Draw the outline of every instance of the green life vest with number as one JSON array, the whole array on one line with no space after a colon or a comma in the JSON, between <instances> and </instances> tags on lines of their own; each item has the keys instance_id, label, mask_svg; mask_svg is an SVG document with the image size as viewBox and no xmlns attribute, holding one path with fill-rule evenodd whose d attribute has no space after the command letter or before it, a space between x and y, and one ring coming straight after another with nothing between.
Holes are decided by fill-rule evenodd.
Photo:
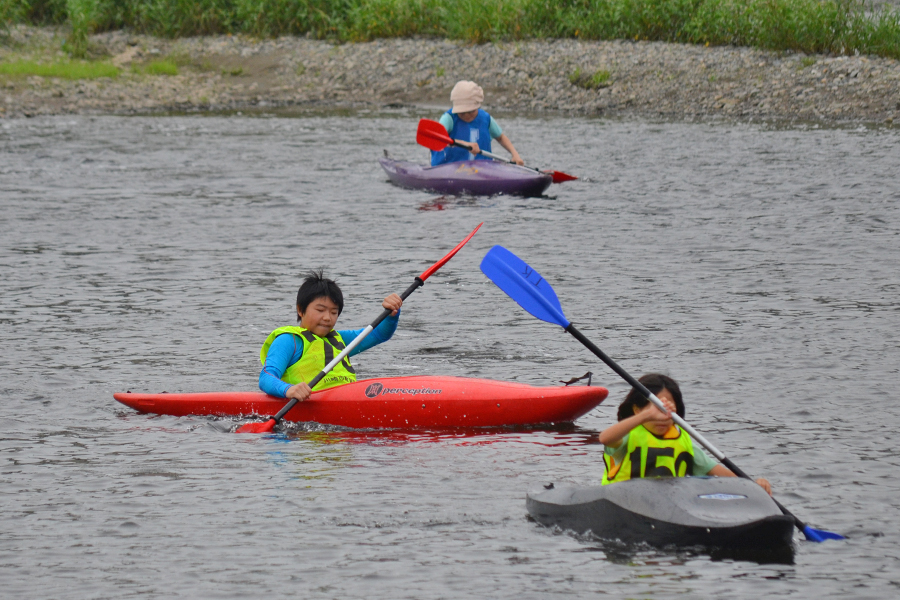
<instances>
[{"instance_id":1,"label":"green life vest with number","mask_svg":"<svg viewBox=\"0 0 900 600\"><path fill-rule=\"evenodd\" d=\"M627 446L625 456L621 463L616 464L612 456L604 452L605 470L602 485L643 477L688 476L693 474L694 457L692 441L688 433L673 426L661 437L657 436L641 425L630 432L627 438Z\"/></svg>"},{"instance_id":2,"label":"green life vest with number","mask_svg":"<svg viewBox=\"0 0 900 600\"><path fill-rule=\"evenodd\" d=\"M304 382L309 382L346 347L339 333L333 329L323 339L305 328L296 326L287 326L276 329L267 337L260 351L260 360L264 366L269 347L279 335L289 333L300 339L303 345L302 355L299 361L289 366L280 379L292 385ZM350 383L356 382L356 374L347 355L315 386L314 390L322 390Z\"/></svg>"}]
</instances>

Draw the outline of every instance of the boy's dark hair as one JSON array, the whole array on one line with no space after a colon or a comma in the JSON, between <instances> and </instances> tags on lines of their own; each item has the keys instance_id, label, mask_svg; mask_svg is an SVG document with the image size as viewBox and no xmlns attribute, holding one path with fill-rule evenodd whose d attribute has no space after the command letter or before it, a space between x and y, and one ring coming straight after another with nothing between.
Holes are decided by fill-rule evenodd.
<instances>
[{"instance_id":1,"label":"boy's dark hair","mask_svg":"<svg viewBox=\"0 0 900 600\"><path fill-rule=\"evenodd\" d=\"M324 297L329 299L337 305L339 314L342 312L344 304L342 292L336 282L324 277L323 269L317 269L307 273L303 282L298 291L297 298L297 307L301 313L305 313L310 303L319 298ZM299 313L296 320L301 321Z\"/></svg>"},{"instance_id":2,"label":"boy's dark hair","mask_svg":"<svg viewBox=\"0 0 900 600\"><path fill-rule=\"evenodd\" d=\"M675 402L677 414L683 419L685 418L685 410L679 386L675 380L665 375L656 373L642 375L638 380L642 384L654 394L658 395L664 388L670 392ZM618 408L617 415L619 422L634 415L634 407L642 409L650 402L636 389L632 388Z\"/></svg>"}]
</instances>

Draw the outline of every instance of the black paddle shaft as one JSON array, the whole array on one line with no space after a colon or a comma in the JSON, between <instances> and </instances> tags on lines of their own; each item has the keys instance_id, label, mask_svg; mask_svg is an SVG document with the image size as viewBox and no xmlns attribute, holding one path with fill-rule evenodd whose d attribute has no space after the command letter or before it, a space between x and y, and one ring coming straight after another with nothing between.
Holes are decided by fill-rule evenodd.
<instances>
[{"instance_id":1,"label":"black paddle shaft","mask_svg":"<svg viewBox=\"0 0 900 600\"><path fill-rule=\"evenodd\" d=\"M277 423L300 401L293 397L272 419ZM420 287L424 285L424 281L418 275L413 282L400 296L403 301L413 292ZM386 309L369 325L374 329L378 327L384 319L388 317L392 312L390 309ZM327 371L322 370L308 383L311 390L327 375Z\"/></svg>"},{"instance_id":2,"label":"black paddle shaft","mask_svg":"<svg viewBox=\"0 0 900 600\"><path fill-rule=\"evenodd\" d=\"M608 366L634 388L640 391L646 398L650 398L651 392L642 384L635 379L580 332L571 323L564 329L595 354ZM749 480L753 480L750 476L738 467L728 458L722 455L720 461L730 470L736 475ZM794 520L795 524L801 531L805 529L807 525L787 509L773 497L773 500L783 514L790 517Z\"/></svg>"}]
</instances>

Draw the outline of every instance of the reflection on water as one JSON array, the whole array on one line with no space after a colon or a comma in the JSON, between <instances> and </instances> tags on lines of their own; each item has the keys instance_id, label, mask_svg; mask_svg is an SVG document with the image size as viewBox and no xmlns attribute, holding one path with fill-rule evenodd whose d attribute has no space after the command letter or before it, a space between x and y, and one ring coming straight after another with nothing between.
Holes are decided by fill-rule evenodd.
<instances>
[{"instance_id":1,"label":"reflection on water","mask_svg":"<svg viewBox=\"0 0 900 600\"><path fill-rule=\"evenodd\" d=\"M350 448L339 439L326 432L309 432L292 439L284 435L272 435L264 436L271 442L277 443L281 442L287 445L281 450L267 452L270 464L293 470L295 479L312 480L319 479L330 480L337 471L351 464L353 456Z\"/></svg>"},{"instance_id":2,"label":"reflection on water","mask_svg":"<svg viewBox=\"0 0 900 600\"><path fill-rule=\"evenodd\" d=\"M445 196L436 197L420 203L418 208L422 211L441 211L456 208L465 208L488 207L496 203L490 198L469 196L465 195L457 196Z\"/></svg>"},{"instance_id":3,"label":"reflection on water","mask_svg":"<svg viewBox=\"0 0 900 600\"><path fill-rule=\"evenodd\" d=\"M772 550L725 548L693 547L674 547L656 548L641 544L627 544L617 540L607 540L588 535L579 534L575 536L585 543L587 551L599 551L604 553L605 558L611 562L625 566L684 566L700 560L708 559L714 561L742 561L755 563L761 565L794 565L796 551L793 546L781 547Z\"/></svg>"},{"instance_id":4,"label":"reflection on water","mask_svg":"<svg viewBox=\"0 0 900 600\"><path fill-rule=\"evenodd\" d=\"M686 566L703 560L720 561L745 561L763 565L794 565L796 551L795 547L783 547L776 550L761 550L709 548L704 547L688 548L680 547L656 548L642 544L627 544L618 540L609 540L597 538L590 534L578 534L563 531L554 527L552 533L556 535L572 535L584 544L582 551L589 553L601 552L606 560L625 567L655 567ZM679 572L670 572L666 576L679 576Z\"/></svg>"},{"instance_id":5,"label":"reflection on water","mask_svg":"<svg viewBox=\"0 0 900 600\"><path fill-rule=\"evenodd\" d=\"M527 427L504 427L456 428L436 430L402 429L355 430L307 423L283 423L284 433L272 437L289 441L310 441L333 444L341 443L380 446L412 446L434 444L457 446L476 446L498 444L535 444L549 448L558 447L576 447L599 444L597 432L580 428L573 424L561 424L539 428ZM316 428L309 432L309 426Z\"/></svg>"},{"instance_id":6,"label":"reflection on water","mask_svg":"<svg viewBox=\"0 0 900 600\"><path fill-rule=\"evenodd\" d=\"M898 578L895 542L900 536L900 469L893 450L900 405L888 401L900 386L900 284L897 273L900 233L899 132L886 129L808 129L722 122L700 124L506 116L504 123L526 162L579 175L542 198L443 199L391 186L376 160L386 143L396 158L425 162L429 153L415 144L416 115L394 114L358 117L325 115L297 118L198 117L142 118L72 117L0 121L0 393L2 509L0 582L7 597L227 597L394 598L713 597L894 597ZM595 486L603 469L595 434L610 425L627 387L559 328L533 320L480 274L478 263L495 243L509 247L551 282L572 322L633 375L663 370L681 383L689 420L748 473L772 480L776 496L805 522L850 536L847 542L797 543L792 566L683 552L623 548L542 528L526 519L525 493L549 481ZM380 310L380 300L408 282L481 220L479 235L405 304L396 337L353 363L362 377L425 374L471 376L549 386L590 370L611 398L569 429L355 432L305 424L274 436L237 436L231 419L155 417L124 410L110 397L114 391L199 391L256 389L259 345L273 328L291 323L300 272L322 266L340 282L347 302L338 327L364 327Z\"/></svg>"}]
</instances>

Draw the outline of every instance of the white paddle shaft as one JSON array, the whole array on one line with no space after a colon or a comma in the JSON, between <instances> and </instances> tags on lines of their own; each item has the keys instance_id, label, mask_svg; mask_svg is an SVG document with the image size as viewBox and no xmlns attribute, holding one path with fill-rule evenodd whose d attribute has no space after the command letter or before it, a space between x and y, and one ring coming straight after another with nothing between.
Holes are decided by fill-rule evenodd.
<instances>
[{"instance_id":1,"label":"white paddle shaft","mask_svg":"<svg viewBox=\"0 0 900 600\"><path fill-rule=\"evenodd\" d=\"M328 373L349 354L369 333L374 330L374 327L370 324L355 338L329 363L324 367L323 372Z\"/></svg>"},{"instance_id":2,"label":"white paddle shaft","mask_svg":"<svg viewBox=\"0 0 900 600\"><path fill-rule=\"evenodd\" d=\"M721 462L726 459L725 455L720 451L710 442L703 437L700 433L695 430L676 413L672 412L671 417L676 424L687 432L694 439L698 442L711 453ZM660 399L655 394L651 393L648 398L659 410L665 413L669 412Z\"/></svg>"},{"instance_id":3,"label":"white paddle shaft","mask_svg":"<svg viewBox=\"0 0 900 600\"><path fill-rule=\"evenodd\" d=\"M492 159L508 163L512 163L512 161L500 156L484 150L480 150L480 153Z\"/></svg>"}]
</instances>

